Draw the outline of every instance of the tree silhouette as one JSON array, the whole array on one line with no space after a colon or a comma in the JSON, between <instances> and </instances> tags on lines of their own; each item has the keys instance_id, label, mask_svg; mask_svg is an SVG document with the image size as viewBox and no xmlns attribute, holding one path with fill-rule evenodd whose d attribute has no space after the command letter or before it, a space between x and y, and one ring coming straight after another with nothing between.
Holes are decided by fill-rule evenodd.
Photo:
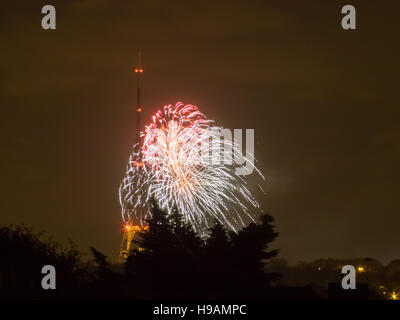
<instances>
[{"instance_id":1,"label":"tree silhouette","mask_svg":"<svg viewBox=\"0 0 400 320\"><path fill-rule=\"evenodd\" d=\"M227 231L221 223L217 222L210 228L207 238L202 239L175 207L170 214L160 209L156 201L151 201L151 217L147 222L149 228L134 235L135 249L131 251L124 265L125 273L119 273L115 271L105 255L93 247L89 247L93 259L84 264L81 260L81 255L72 242L68 248L63 248L53 240L42 241L42 234L34 234L31 229L22 226L12 227L0 227L0 297L44 298L142 298L146 299L203 298L263 298L272 281L277 278L277 274L264 274L263 269L264 263L277 255L278 251L269 249L269 245L278 235L274 230L272 217L268 215L260 216L260 223L252 223L236 233ZM41 268L45 265L53 265L57 272L57 290L42 290L41 285Z\"/></svg>"},{"instance_id":2,"label":"tree silhouette","mask_svg":"<svg viewBox=\"0 0 400 320\"><path fill-rule=\"evenodd\" d=\"M31 229L24 226L10 226L8 227L0 227L0 250L1 254L0 265L0 277L3 281L0 285L0 297L39 298L43 297L52 298L70 296L74 290L78 287L78 282L82 280L82 270L79 263L80 255L73 244L67 249L63 248L57 243L50 238L48 241L41 240L43 233L34 234ZM45 265L51 265L55 267L57 271L57 290L44 290L41 286L41 280L44 275L40 272Z\"/></svg>"},{"instance_id":3,"label":"tree silhouette","mask_svg":"<svg viewBox=\"0 0 400 320\"><path fill-rule=\"evenodd\" d=\"M273 218L268 215L262 216L259 224L253 223L236 233L227 231L218 221L210 228L208 237L205 241L195 232L190 224L186 222L175 206L170 215L159 208L157 204L153 199L151 209L151 217L147 222L150 230L140 233L136 241L138 248L132 251L126 262L126 275L130 280L131 284L139 288L140 296L144 298L187 297L197 297L208 298L250 296L259 297L265 288L270 285L271 281L277 278L278 274L264 274L263 267L265 261L277 255L278 250L266 251L269 243L273 241L278 235L272 226Z\"/></svg>"},{"instance_id":4,"label":"tree silhouette","mask_svg":"<svg viewBox=\"0 0 400 320\"><path fill-rule=\"evenodd\" d=\"M96 249L90 245L90 251L94 258L90 262L95 265L95 271L92 273L90 289L91 290L90 295L91 295L97 298L120 298L126 296L126 291L123 285L123 280L121 276L111 270L110 265L107 260L107 257Z\"/></svg>"},{"instance_id":5,"label":"tree silhouette","mask_svg":"<svg viewBox=\"0 0 400 320\"><path fill-rule=\"evenodd\" d=\"M107 261L107 257L97 250L94 247L90 246L90 250L94 258L92 261L97 267L97 271L96 269L95 273L100 280L104 280L111 274L110 265Z\"/></svg>"},{"instance_id":6,"label":"tree silhouette","mask_svg":"<svg viewBox=\"0 0 400 320\"><path fill-rule=\"evenodd\" d=\"M175 236L178 243L178 247L183 249L186 254L192 257L191 260L197 257L201 250L203 245L203 241L199 235L194 230L190 223L184 221L183 216L179 212L176 206L174 206L170 217L172 226L173 228L173 232Z\"/></svg>"},{"instance_id":7,"label":"tree silhouette","mask_svg":"<svg viewBox=\"0 0 400 320\"><path fill-rule=\"evenodd\" d=\"M140 289L139 296L145 298L150 296L155 297L162 297L166 295L169 290L173 290L174 284L172 280L176 271L178 242L173 232L173 227L171 220L164 211L161 210L156 202L152 199L151 204L151 217L147 222L149 229L146 231L140 232L133 241L137 248L132 250L126 261L126 274L131 284Z\"/></svg>"},{"instance_id":8,"label":"tree silhouette","mask_svg":"<svg viewBox=\"0 0 400 320\"><path fill-rule=\"evenodd\" d=\"M261 224L252 223L237 232L227 232L221 223L215 222L214 226L209 229L209 236L203 251L203 257L202 262L204 273L208 275L208 294L204 287L207 297L214 298L262 297L266 288L270 286L271 282L279 278L279 274L275 273L265 274L263 270L264 265L267 260L276 256L278 252L277 250L267 251L269 243L273 241L278 235L274 230L272 217L268 215L260 216Z\"/></svg>"},{"instance_id":9,"label":"tree silhouette","mask_svg":"<svg viewBox=\"0 0 400 320\"><path fill-rule=\"evenodd\" d=\"M280 279L280 274L276 273L265 274L264 269L264 265L268 260L277 256L279 250L274 250L268 251L268 245L279 235L274 230L273 224L274 218L266 213L260 217L261 223L257 224L253 222L246 227L240 230L236 233L230 231L230 236L233 250L232 255L233 256L232 267L236 272L237 283L246 291L253 290L253 295L258 296L262 295L263 289L269 286L274 281ZM255 288L259 288L260 291L254 290Z\"/></svg>"}]
</instances>

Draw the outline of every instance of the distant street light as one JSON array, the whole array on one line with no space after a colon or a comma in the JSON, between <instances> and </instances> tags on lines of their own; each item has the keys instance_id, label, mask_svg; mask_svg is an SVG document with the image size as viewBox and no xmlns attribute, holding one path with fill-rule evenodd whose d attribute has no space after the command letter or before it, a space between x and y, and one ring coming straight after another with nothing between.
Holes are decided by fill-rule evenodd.
<instances>
[{"instance_id":1,"label":"distant street light","mask_svg":"<svg viewBox=\"0 0 400 320\"><path fill-rule=\"evenodd\" d=\"M399 300L399 298L397 293L393 291L391 295L390 296L390 300Z\"/></svg>"},{"instance_id":2,"label":"distant street light","mask_svg":"<svg viewBox=\"0 0 400 320\"><path fill-rule=\"evenodd\" d=\"M364 272L365 272L365 268L362 266L358 266L357 271L361 273Z\"/></svg>"}]
</instances>

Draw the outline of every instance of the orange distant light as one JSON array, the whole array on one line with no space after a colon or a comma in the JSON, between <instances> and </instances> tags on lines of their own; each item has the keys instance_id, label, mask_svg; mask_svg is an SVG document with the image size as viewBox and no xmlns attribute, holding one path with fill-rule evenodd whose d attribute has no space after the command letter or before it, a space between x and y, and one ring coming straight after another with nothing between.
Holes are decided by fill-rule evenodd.
<instances>
[{"instance_id":1,"label":"orange distant light","mask_svg":"<svg viewBox=\"0 0 400 320\"><path fill-rule=\"evenodd\" d=\"M139 108L138 107L137 112L141 112L142 110L143 109Z\"/></svg>"}]
</instances>

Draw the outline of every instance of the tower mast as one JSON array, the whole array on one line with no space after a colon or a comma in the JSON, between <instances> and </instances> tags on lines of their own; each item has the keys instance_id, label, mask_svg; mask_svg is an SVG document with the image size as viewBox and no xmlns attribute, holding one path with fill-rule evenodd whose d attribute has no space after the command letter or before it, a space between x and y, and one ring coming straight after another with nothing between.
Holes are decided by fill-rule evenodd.
<instances>
[{"instance_id":1,"label":"tower mast","mask_svg":"<svg viewBox=\"0 0 400 320\"><path fill-rule=\"evenodd\" d=\"M138 143L140 149L140 131L142 106L141 103L141 80L143 72L143 70L141 62L141 53L139 50L138 55L138 64L136 68L135 66L134 72L136 73L137 79L137 95L136 116L136 143Z\"/></svg>"},{"instance_id":2,"label":"tower mast","mask_svg":"<svg viewBox=\"0 0 400 320\"><path fill-rule=\"evenodd\" d=\"M141 61L141 53L139 50L138 55L138 64L134 69L137 79L137 92L136 115L136 140L135 142L140 153L140 160L134 163L133 165L139 167L143 166L141 158L141 140L140 136L141 122L141 113L143 108L141 104L141 80L143 72L143 69ZM123 227L123 233L119 257L121 262L123 262L129 254L134 236L136 233L144 230L148 230L148 226L143 228L141 226L135 225L130 218Z\"/></svg>"}]
</instances>

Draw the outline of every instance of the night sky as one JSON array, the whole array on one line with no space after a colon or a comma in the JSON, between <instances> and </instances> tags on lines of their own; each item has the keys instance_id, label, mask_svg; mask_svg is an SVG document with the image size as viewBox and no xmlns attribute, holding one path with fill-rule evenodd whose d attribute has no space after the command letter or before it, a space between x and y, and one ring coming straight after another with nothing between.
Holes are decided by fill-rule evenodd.
<instances>
[{"instance_id":1,"label":"night sky","mask_svg":"<svg viewBox=\"0 0 400 320\"><path fill-rule=\"evenodd\" d=\"M23 223L47 234L64 243L70 238L85 252L91 244L114 260L118 256L121 237L121 221L118 190L135 137L135 79L133 71L138 50L142 49L144 68L143 91L144 119L148 119L159 106L180 101L197 105L208 117L227 128L255 128L257 165L267 178L266 195L260 199L265 210L275 217L280 236L274 246L281 249L280 256L292 262L322 258L374 257L385 263L399 256L400 231L400 173L399 38L400 7L397 1L201 1L149 1L73 0L67 1L7 1L2 3L0 13L0 104L1 178L0 224ZM352 3L357 9L357 30L344 31L341 27L341 7ZM55 5L57 12L57 30L41 29L41 7L46 4Z\"/></svg>"}]
</instances>

